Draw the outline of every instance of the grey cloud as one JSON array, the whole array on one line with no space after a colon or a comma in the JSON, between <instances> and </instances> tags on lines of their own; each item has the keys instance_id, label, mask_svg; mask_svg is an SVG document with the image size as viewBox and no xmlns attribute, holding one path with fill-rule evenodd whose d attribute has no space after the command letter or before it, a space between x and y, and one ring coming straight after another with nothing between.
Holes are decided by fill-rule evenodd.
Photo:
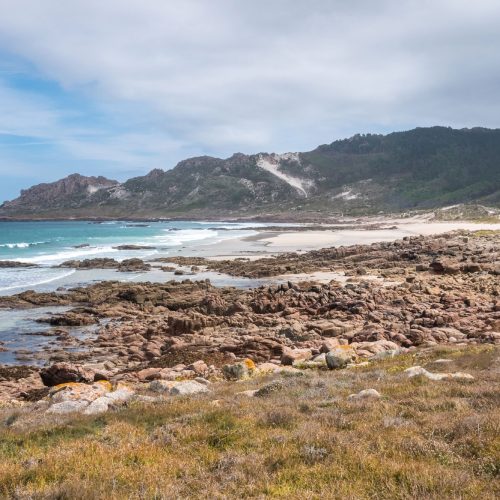
<instances>
[{"instance_id":1,"label":"grey cloud","mask_svg":"<svg viewBox=\"0 0 500 500\"><path fill-rule=\"evenodd\" d=\"M0 44L4 49L33 62L41 72L69 89L83 92L104 107L111 101L115 108L140 106L142 114L140 121L134 113L128 117L137 134L146 134L138 128L146 122L155 130L147 144L151 155L166 160L177 157L176 147L224 155L237 150L303 150L351 133L396 129L437 123L455 126L499 126L499 97L494 85L499 81L500 5L498 1L429 0L413 1L331 1L259 0L248 2L233 0L191 1L139 0L73 0L67 3L56 0L2 0L4 14L0 19ZM102 156L112 156L115 146L105 153L106 144L98 144ZM161 145L162 140L172 145L166 150Z\"/></svg>"}]
</instances>

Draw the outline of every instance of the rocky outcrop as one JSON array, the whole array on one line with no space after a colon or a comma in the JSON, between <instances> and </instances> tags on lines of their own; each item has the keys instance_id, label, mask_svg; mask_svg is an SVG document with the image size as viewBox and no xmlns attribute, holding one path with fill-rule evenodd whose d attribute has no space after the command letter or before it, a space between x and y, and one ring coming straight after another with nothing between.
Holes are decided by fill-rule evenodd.
<instances>
[{"instance_id":1,"label":"rocky outcrop","mask_svg":"<svg viewBox=\"0 0 500 500\"><path fill-rule=\"evenodd\" d=\"M102 190L118 184L118 182L101 176L97 177L88 177L77 174L72 174L65 178L55 182L36 185L28 189L21 191L21 195L16 199L12 201L7 201L0 206L0 213L4 214L23 214L37 216L42 213L47 211L48 207L52 210L62 210L66 208L72 208L80 206L85 203L91 203L95 198L95 194Z\"/></svg>"},{"instance_id":2,"label":"rocky outcrop","mask_svg":"<svg viewBox=\"0 0 500 500\"><path fill-rule=\"evenodd\" d=\"M470 236L469 232L463 231L444 234L440 238L415 236L392 242L374 243L370 245L355 245L322 249L300 254L296 253L282 254L276 257L247 260L212 260L195 257L168 257L160 260L184 266L203 266L211 270L231 275L252 278L262 278L276 276L284 276L318 271L343 272L351 277L376 274L388 278L392 276L403 276L408 283L418 280L416 274L422 272L431 272L438 275L472 274L485 273L497 275L499 258L498 241L499 235L495 232L484 234L479 238ZM295 285L289 282L281 285L283 292Z\"/></svg>"},{"instance_id":3,"label":"rocky outcrop","mask_svg":"<svg viewBox=\"0 0 500 500\"><path fill-rule=\"evenodd\" d=\"M63 362L63 367L44 368L44 380L49 384L106 377L114 383L121 381L140 383L155 381L170 382L208 378L244 379L261 365L272 371L284 369L338 369L366 360L398 355L410 349L448 344L461 346L483 343L500 343L500 287L495 270L500 244L498 233L469 233L457 232L438 237L414 237L388 244L379 244L313 252L301 256L304 266L319 266L352 275L348 280L325 283L305 282L277 282L249 290L228 287L216 288L208 281L174 281L162 284L121 282L105 282L55 293L25 292L17 295L0 297L0 307L35 307L43 305L70 305L72 309L47 316L46 321L58 328L92 328L95 333L77 344L78 350L65 350L71 336L66 332L54 332L54 345L43 353L48 363ZM452 274L440 272L429 265L439 259L459 271ZM26 381L15 392L16 380L7 380L6 392L17 397L26 390ZM361 264L365 274L353 274Z\"/></svg>"},{"instance_id":4,"label":"rocky outcrop","mask_svg":"<svg viewBox=\"0 0 500 500\"><path fill-rule=\"evenodd\" d=\"M120 262L117 269L120 272L134 272L147 271L151 269L151 265L138 258L129 258L131 259L126 259Z\"/></svg>"},{"instance_id":5,"label":"rocky outcrop","mask_svg":"<svg viewBox=\"0 0 500 500\"><path fill-rule=\"evenodd\" d=\"M111 269L118 268L120 263L114 259L110 258L92 258L94 259L75 260L71 260L65 261L57 266L63 268L88 269Z\"/></svg>"},{"instance_id":6,"label":"rocky outcrop","mask_svg":"<svg viewBox=\"0 0 500 500\"><path fill-rule=\"evenodd\" d=\"M37 264L22 262L5 260L1 261L0 259L0 268L28 268L39 267Z\"/></svg>"},{"instance_id":7,"label":"rocky outcrop","mask_svg":"<svg viewBox=\"0 0 500 500\"><path fill-rule=\"evenodd\" d=\"M115 269L120 272L128 272L147 271L151 269L151 265L138 258L131 258L120 261L110 258L92 258L94 259L74 260L70 260L62 263L57 267L80 269Z\"/></svg>"},{"instance_id":8,"label":"rocky outcrop","mask_svg":"<svg viewBox=\"0 0 500 500\"><path fill-rule=\"evenodd\" d=\"M44 384L45 385L50 387L71 382L92 382L95 376L94 372L81 366L78 366L67 363L57 363L40 371L40 376Z\"/></svg>"},{"instance_id":9,"label":"rocky outcrop","mask_svg":"<svg viewBox=\"0 0 500 500\"><path fill-rule=\"evenodd\" d=\"M153 249L156 247L144 245L139 245L127 244L125 245L121 245L113 247L114 249L121 250L136 250L149 249Z\"/></svg>"}]
</instances>

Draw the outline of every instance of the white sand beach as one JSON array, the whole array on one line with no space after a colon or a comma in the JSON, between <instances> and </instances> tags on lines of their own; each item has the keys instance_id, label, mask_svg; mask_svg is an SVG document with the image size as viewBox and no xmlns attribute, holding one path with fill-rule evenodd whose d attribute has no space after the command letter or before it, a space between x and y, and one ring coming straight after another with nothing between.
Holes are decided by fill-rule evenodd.
<instances>
[{"instance_id":1,"label":"white sand beach","mask_svg":"<svg viewBox=\"0 0 500 500\"><path fill-rule=\"evenodd\" d=\"M444 233L455 230L500 230L500 224L465 222L420 222L405 222L394 224L395 229L364 229L361 224L359 230L315 231L278 232L261 240L269 252L305 251L334 246L345 246L357 244L369 244L384 241L393 241L406 236L429 235Z\"/></svg>"}]
</instances>

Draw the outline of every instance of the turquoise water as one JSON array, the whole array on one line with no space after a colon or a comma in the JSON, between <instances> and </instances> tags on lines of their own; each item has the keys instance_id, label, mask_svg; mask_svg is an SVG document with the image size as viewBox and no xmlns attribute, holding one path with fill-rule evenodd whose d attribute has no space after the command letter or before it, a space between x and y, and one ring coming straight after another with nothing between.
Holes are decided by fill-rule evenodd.
<instances>
[{"instance_id":1,"label":"turquoise water","mask_svg":"<svg viewBox=\"0 0 500 500\"><path fill-rule=\"evenodd\" d=\"M62 349L60 342L53 336L47 335L53 327L45 323L37 323L36 319L48 316L54 313L61 313L71 308L63 307L42 307L31 310L0 310L0 365L17 365L21 364L38 365L45 365L45 360L36 354L45 349ZM89 327L72 327L67 329L71 336L81 340L93 337L98 326L93 325ZM68 351L75 351L83 349L77 346L63 348Z\"/></svg>"},{"instance_id":2,"label":"turquoise water","mask_svg":"<svg viewBox=\"0 0 500 500\"><path fill-rule=\"evenodd\" d=\"M0 222L0 260L12 260L37 264L37 268L0 268L0 295L8 295L31 289L46 291L83 285L102 280L143 281L167 281L171 279L185 280L186 276L176 276L171 272L156 270L143 273L118 273L114 270L76 270L53 267L67 260L101 257L109 257L119 260L135 257L151 260L156 256L193 254L205 245L215 245L224 240L254 235L253 228L267 224L183 222L151 222L145 223L114 221L99 223L80 221ZM50 329L50 325L37 323L35 319L66 309L59 307L43 307L29 310L0 310L0 364L44 364L40 351L54 347L60 347L54 337L42 335ZM234 278L209 271L198 273L194 279L209 279L216 285L230 285L240 287L258 286L261 282L244 278ZM71 335L83 339L92 334L93 328L68 328ZM153 248L128 251L118 250L112 247L125 244L145 245ZM89 245L81 248L74 248L81 245Z\"/></svg>"},{"instance_id":3,"label":"turquoise water","mask_svg":"<svg viewBox=\"0 0 500 500\"><path fill-rule=\"evenodd\" d=\"M0 260L13 260L38 264L39 268L20 268L0 269L0 293L14 293L23 289L57 281L74 273L73 269L61 269L53 267L67 260L101 257L109 257L121 260L132 257L151 259L157 256L174 253L201 245L213 244L226 239L249 236L256 233L249 229L257 224L233 223L224 223L189 222L179 221L138 223L134 222L112 221L99 223L83 221L46 221L42 222L0 222ZM154 247L149 249L128 251L118 250L114 247L126 244L144 245ZM75 248L81 245L89 245L85 247Z\"/></svg>"}]
</instances>

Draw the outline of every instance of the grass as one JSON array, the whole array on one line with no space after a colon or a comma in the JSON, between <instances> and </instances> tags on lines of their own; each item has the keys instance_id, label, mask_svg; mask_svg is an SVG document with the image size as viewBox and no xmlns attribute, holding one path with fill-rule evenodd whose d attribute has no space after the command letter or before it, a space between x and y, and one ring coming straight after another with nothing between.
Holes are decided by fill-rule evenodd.
<instances>
[{"instance_id":1,"label":"grass","mask_svg":"<svg viewBox=\"0 0 500 500\"><path fill-rule=\"evenodd\" d=\"M465 348L442 348L375 362L369 366L333 372L304 371L303 376L269 377L216 385L211 395L195 398L173 398L164 403L146 406L137 404L99 417L44 417L41 421L26 409L2 410L0 432L0 498L108 499L217 498L353 498L357 499L470 498L498 498L500 494L500 419L498 381L498 349L489 345ZM466 371L474 375L475 381L451 380L436 382L421 378L407 379L403 369L416 363L434 371ZM347 401L347 394L374 387L383 395L381 400L361 402ZM237 396L238 392L262 387L273 382L273 390L261 391L261 397ZM448 364L435 364L437 358L452 359Z\"/></svg>"}]
</instances>

